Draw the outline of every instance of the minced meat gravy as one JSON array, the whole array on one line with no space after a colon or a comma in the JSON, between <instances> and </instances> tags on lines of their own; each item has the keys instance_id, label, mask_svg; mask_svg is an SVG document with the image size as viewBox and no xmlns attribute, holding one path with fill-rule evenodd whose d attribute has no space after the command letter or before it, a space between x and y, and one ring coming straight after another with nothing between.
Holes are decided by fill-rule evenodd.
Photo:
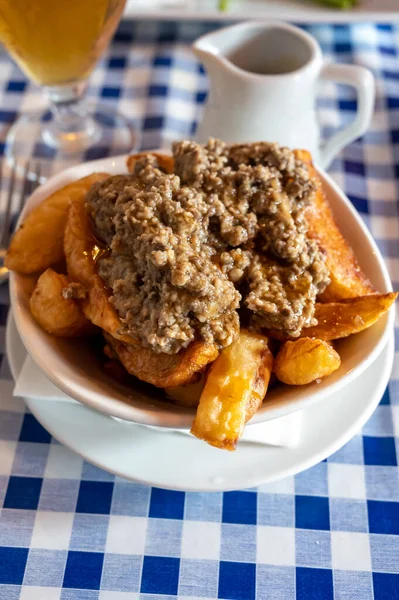
<instances>
[{"instance_id":1,"label":"minced meat gravy","mask_svg":"<svg viewBox=\"0 0 399 600\"><path fill-rule=\"evenodd\" d=\"M295 338L304 326L314 325L315 296L325 289L329 281L325 258L315 242L308 237L305 208L315 194L315 185L305 164L289 149L266 143L227 146L219 140L211 139L205 147L189 140L173 144L174 175L162 171L154 155L145 155L136 162L133 174L112 177L92 188L88 195L88 204L96 236L110 249L98 259L98 273L113 292L110 299L120 316L124 331L156 352L175 353L197 338L224 347L232 343L239 331L239 308L245 308L254 326L281 330Z\"/></svg>"}]
</instances>

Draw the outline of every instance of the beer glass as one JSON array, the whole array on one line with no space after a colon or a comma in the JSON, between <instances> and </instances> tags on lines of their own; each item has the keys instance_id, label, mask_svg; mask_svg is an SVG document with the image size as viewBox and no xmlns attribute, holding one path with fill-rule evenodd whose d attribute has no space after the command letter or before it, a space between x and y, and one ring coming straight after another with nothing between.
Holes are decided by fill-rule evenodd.
<instances>
[{"instance_id":1,"label":"beer glass","mask_svg":"<svg viewBox=\"0 0 399 600\"><path fill-rule=\"evenodd\" d=\"M91 111L84 100L88 76L113 35L122 14L126 0L0 0L0 40L21 68L31 80L43 87L50 101L50 110L23 115L12 126L7 138L6 149L7 156L13 161L37 154L38 142L41 156L59 155L63 158L81 158L88 149L90 158L104 155L104 150L117 139L117 152L131 150L133 145L133 133L127 120L109 107L96 107Z\"/></svg>"}]
</instances>

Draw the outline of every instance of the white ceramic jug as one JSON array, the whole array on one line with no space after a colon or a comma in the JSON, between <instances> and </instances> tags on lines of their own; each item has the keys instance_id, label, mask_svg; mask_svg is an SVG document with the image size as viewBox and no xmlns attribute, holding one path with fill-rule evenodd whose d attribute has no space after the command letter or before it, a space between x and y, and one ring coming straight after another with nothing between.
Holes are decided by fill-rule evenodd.
<instances>
[{"instance_id":1,"label":"white ceramic jug","mask_svg":"<svg viewBox=\"0 0 399 600\"><path fill-rule=\"evenodd\" d=\"M219 138L227 142L273 141L294 148L308 149L319 166L327 167L335 155L346 145L364 133L369 125L373 112L375 89L374 79L370 71L360 66L331 64L323 65L321 49L313 37L301 29L284 23L268 22L248 22L221 29L201 37L193 44L193 51L205 67L210 81L210 89L202 120L199 125L196 136L197 141L204 143L210 136ZM355 87L357 92L357 112L352 123L336 133L328 140L321 142L315 106L318 82L321 78Z\"/></svg>"}]
</instances>

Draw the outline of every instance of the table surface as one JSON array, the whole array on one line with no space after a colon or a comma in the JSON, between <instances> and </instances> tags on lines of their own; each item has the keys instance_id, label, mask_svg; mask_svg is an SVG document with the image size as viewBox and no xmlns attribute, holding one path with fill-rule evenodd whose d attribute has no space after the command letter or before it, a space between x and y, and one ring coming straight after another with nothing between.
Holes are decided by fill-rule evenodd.
<instances>
[{"instance_id":1,"label":"table surface","mask_svg":"<svg viewBox=\"0 0 399 600\"><path fill-rule=\"evenodd\" d=\"M374 415L359 434L333 456L301 474L255 489L224 493L184 493L146 487L113 476L89 464L51 438L19 400L12 398L13 385L5 354L5 326L9 300L7 286L1 286L0 299L0 504L0 600L156 600L178 598L297 600L393 600L399 597L399 476L397 464L399 436L399 366L397 362L388 387ZM199 23L122 22L114 41L91 78L89 96L120 108L142 132L142 148L158 147L176 138L190 136L206 91L206 77L188 49L192 40L216 25ZM309 26L329 60L366 65L377 77L377 105L371 129L364 138L346 148L329 170L363 216L386 258L395 289L399 289L399 220L398 216L399 134L399 30L396 26L363 24L351 26ZM30 84L4 53L0 55L0 143L17 115L43 102L39 90ZM355 103L349 90L326 84L319 102L322 121L327 132L353 118Z\"/></svg>"}]
</instances>

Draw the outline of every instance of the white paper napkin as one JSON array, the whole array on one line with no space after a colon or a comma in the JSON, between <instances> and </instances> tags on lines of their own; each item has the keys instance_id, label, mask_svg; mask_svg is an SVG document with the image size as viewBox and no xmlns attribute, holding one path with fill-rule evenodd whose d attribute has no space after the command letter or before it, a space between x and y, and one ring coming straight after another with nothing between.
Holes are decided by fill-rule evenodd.
<instances>
[{"instance_id":1,"label":"white paper napkin","mask_svg":"<svg viewBox=\"0 0 399 600\"><path fill-rule=\"evenodd\" d=\"M282 447L293 448L297 447L300 442L303 418L302 411L297 411L289 415L260 424L248 425L245 430L242 440L248 443L277 446ZM77 402L71 398L60 390L52 383L46 377L35 364L29 356L26 359L15 386L14 391L14 396L35 399L41 399L44 401L56 401ZM170 432L170 429L152 427L163 433ZM186 435L190 433L187 431L179 430L174 431ZM132 427L138 426L131 422Z\"/></svg>"},{"instance_id":2,"label":"white paper napkin","mask_svg":"<svg viewBox=\"0 0 399 600\"><path fill-rule=\"evenodd\" d=\"M74 400L64 393L51 382L49 380L36 365L28 355L27 357L16 382L13 394L15 396L26 398L39 399L57 401L69 401L74 402Z\"/></svg>"}]
</instances>

